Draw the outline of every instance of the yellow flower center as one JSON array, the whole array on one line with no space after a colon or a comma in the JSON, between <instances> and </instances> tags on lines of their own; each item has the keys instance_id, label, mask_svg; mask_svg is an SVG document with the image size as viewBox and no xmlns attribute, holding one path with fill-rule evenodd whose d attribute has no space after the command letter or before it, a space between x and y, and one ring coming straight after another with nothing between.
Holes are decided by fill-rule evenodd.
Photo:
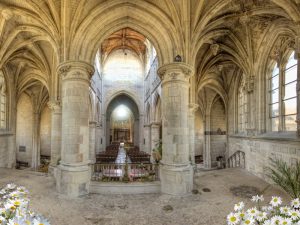
<instances>
[{"instance_id":1,"label":"yellow flower center","mask_svg":"<svg viewBox=\"0 0 300 225\"><path fill-rule=\"evenodd\" d=\"M231 217L230 221L233 222L237 221L236 220L236 217Z\"/></svg>"},{"instance_id":2,"label":"yellow flower center","mask_svg":"<svg viewBox=\"0 0 300 225\"><path fill-rule=\"evenodd\" d=\"M246 220L245 223L246 224L250 224L250 220Z\"/></svg>"}]
</instances>

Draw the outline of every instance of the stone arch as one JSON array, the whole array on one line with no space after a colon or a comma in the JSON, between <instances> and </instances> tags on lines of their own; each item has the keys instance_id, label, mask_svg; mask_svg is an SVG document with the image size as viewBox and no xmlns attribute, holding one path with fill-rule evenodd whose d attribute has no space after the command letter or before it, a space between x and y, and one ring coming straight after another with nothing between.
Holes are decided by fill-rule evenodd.
<instances>
[{"instance_id":1,"label":"stone arch","mask_svg":"<svg viewBox=\"0 0 300 225\"><path fill-rule=\"evenodd\" d=\"M105 112L106 114L106 141L107 145L110 143L111 139L110 134L111 120L111 116L115 108L116 108L120 105L124 105L131 110L133 117L134 122L133 125L133 137L130 138L133 140L134 145L138 146L139 145L139 141L140 133L141 133L139 124L140 124L139 118L140 112L138 106L134 99L129 96L130 95L124 94L121 94L117 95L109 101Z\"/></svg>"},{"instance_id":2,"label":"stone arch","mask_svg":"<svg viewBox=\"0 0 300 225\"><path fill-rule=\"evenodd\" d=\"M114 94L108 97L106 102L105 103L104 107L103 112L107 112L107 109L112 100L116 98L118 96L123 95L127 96L133 100L137 106L138 110L138 112L142 113L140 101L138 99L135 94L132 93L128 91L123 90L121 91L115 92Z\"/></svg>"},{"instance_id":3,"label":"stone arch","mask_svg":"<svg viewBox=\"0 0 300 225\"><path fill-rule=\"evenodd\" d=\"M180 46L180 42L176 36L176 30L172 22L163 12L153 5L146 2L133 3L118 1L111 1L111 4L105 4L109 6L104 7L100 4L84 19L78 28L70 49L70 56L82 56L82 60L93 63L97 48L101 42L111 34L116 31L126 27L132 28L146 36L153 44L156 49L158 56L160 65L173 61L174 54L178 52L183 52ZM88 34L83 36L82 33Z\"/></svg>"}]
</instances>

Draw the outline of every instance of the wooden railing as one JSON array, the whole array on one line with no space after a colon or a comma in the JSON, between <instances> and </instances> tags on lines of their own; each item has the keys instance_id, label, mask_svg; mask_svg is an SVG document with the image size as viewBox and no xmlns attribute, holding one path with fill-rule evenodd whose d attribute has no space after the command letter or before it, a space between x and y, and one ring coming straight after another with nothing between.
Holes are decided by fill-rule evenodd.
<instances>
[{"instance_id":1,"label":"wooden railing","mask_svg":"<svg viewBox=\"0 0 300 225\"><path fill-rule=\"evenodd\" d=\"M158 171L158 164L150 164L152 163L144 164L137 164L133 163L123 164L105 164L97 163L93 165L92 164L92 169L93 173L92 178L93 181L123 181L127 182L142 181L155 181L159 180Z\"/></svg>"},{"instance_id":2,"label":"wooden railing","mask_svg":"<svg viewBox=\"0 0 300 225\"><path fill-rule=\"evenodd\" d=\"M228 168L232 168L236 167L245 168L245 153L241 151L236 151L235 153L228 158L227 162L227 166Z\"/></svg>"}]
</instances>

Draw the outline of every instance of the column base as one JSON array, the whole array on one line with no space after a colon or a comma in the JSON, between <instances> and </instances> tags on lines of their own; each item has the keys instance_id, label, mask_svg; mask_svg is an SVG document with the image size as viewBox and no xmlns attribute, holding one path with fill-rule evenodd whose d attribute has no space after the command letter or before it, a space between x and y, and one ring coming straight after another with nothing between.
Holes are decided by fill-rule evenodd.
<instances>
[{"instance_id":1,"label":"column base","mask_svg":"<svg viewBox=\"0 0 300 225\"><path fill-rule=\"evenodd\" d=\"M58 167L57 165L56 178L56 187L58 192L67 196L71 198L74 198L88 194L89 192L90 179L91 179L90 167L87 165L74 166L73 164L72 166L66 165L59 165Z\"/></svg>"},{"instance_id":2,"label":"column base","mask_svg":"<svg viewBox=\"0 0 300 225\"><path fill-rule=\"evenodd\" d=\"M193 188L193 167L190 165L168 165L162 164L160 167L160 171L161 189L162 193L180 196L190 194Z\"/></svg>"}]
</instances>

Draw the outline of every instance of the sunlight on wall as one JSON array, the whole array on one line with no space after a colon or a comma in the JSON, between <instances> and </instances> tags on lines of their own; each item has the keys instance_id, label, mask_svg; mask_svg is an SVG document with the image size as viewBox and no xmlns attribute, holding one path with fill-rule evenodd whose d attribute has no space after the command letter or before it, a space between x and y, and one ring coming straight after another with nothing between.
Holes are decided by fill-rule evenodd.
<instances>
[{"instance_id":1,"label":"sunlight on wall","mask_svg":"<svg viewBox=\"0 0 300 225\"><path fill-rule=\"evenodd\" d=\"M143 71L141 62L139 60L135 54L128 50L122 51L124 50L117 50L112 53L107 60L107 61L104 67L104 81L108 83L114 82L125 83L138 84L142 82L143 76Z\"/></svg>"}]
</instances>

